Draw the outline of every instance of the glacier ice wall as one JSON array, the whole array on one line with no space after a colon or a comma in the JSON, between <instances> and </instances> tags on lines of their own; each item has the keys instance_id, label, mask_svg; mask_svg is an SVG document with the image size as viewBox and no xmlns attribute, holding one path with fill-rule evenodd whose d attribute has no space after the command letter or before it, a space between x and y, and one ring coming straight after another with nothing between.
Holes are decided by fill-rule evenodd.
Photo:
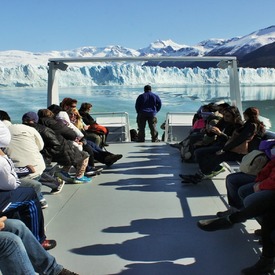
<instances>
[{"instance_id":1,"label":"glacier ice wall","mask_svg":"<svg viewBox=\"0 0 275 275\"><path fill-rule=\"evenodd\" d=\"M215 68L204 69L198 68L186 68L180 69L175 67L171 68L149 67L133 64L125 64L123 65L89 66L69 66L66 72L58 71L59 83L59 87L87 86L106 85L142 85L145 83L149 83L157 85L168 85L172 86L183 85L224 84L229 84L229 78L227 70ZM47 86L48 72L48 66L21 65L13 67L0 66L0 88L9 87L40 87L42 88ZM240 83L252 85L258 84L275 85L275 69L269 68L260 68L256 69L246 68L239 68Z\"/></svg>"}]
</instances>

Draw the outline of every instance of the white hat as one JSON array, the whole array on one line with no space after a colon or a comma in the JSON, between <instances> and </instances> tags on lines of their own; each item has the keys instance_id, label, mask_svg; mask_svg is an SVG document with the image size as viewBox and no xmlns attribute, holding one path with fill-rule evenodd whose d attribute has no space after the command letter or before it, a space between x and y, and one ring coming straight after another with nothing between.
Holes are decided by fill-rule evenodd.
<instances>
[{"instance_id":1,"label":"white hat","mask_svg":"<svg viewBox=\"0 0 275 275\"><path fill-rule=\"evenodd\" d=\"M1 120L0 122L0 147L7 147L9 144L11 140L11 135L9 130Z\"/></svg>"}]
</instances>

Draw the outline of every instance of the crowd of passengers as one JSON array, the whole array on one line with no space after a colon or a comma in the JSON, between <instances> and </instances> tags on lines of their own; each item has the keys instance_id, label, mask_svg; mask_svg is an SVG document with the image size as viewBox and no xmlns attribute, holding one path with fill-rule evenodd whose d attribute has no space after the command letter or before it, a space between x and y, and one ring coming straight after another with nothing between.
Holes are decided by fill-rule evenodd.
<instances>
[{"instance_id":1,"label":"crowd of passengers","mask_svg":"<svg viewBox=\"0 0 275 275\"><path fill-rule=\"evenodd\" d=\"M46 239L42 209L48 206L41 190L43 184L51 189L50 194L59 194L66 183L74 184L89 183L93 176L100 174L103 168L96 167L95 162L101 163L110 166L123 157L121 154L114 154L106 150L108 133L108 129L101 125L97 124L90 114L93 105L89 103L82 103L78 111L77 106L77 99L64 98L59 105L52 105L45 109L41 109L36 112L28 112L22 115L22 124L13 124L10 116L5 110L0 110L0 231L0 245L3 249L0 253L0 269L3 274L12 274L11 270L17 274L35 274L28 271L33 270L40 274L76 274L57 264L54 258L45 251L56 247L56 241ZM14 253L6 254L8 248L16 250L25 264L14 266ZM18 235L21 239L15 238L14 234ZM20 219L22 223L13 219ZM29 247L31 242L34 247Z\"/></svg>"},{"instance_id":2,"label":"crowd of passengers","mask_svg":"<svg viewBox=\"0 0 275 275\"><path fill-rule=\"evenodd\" d=\"M223 162L230 161L236 161L241 162L243 157L254 150L260 150L265 153L266 161L264 166L248 173L240 172L232 173L226 176L226 183L228 203L228 210L216 213L216 217L211 219L201 220L197 224L199 228L205 231L213 231L232 228L236 223L245 222L247 219L256 218L262 228L257 230L254 233L261 237L262 249L262 254L258 262L252 266L241 270L242 274L273 274L275 267L275 156L275 138L267 136L264 124L259 120L259 110L255 107L250 107L245 110L243 114L243 120L237 107L224 103L219 105L213 104L202 106L194 117L192 129L189 136L179 143L170 145L181 150L181 154L183 162L190 162L197 163L199 168L197 173L193 175L180 175L183 184L189 183L196 184L204 180L210 179L224 171Z\"/></svg>"}]
</instances>

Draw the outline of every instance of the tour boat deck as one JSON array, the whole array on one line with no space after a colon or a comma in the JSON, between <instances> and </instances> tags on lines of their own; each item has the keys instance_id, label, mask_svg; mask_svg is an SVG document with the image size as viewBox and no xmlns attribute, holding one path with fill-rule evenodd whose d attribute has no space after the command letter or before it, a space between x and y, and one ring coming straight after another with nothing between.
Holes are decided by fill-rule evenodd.
<instances>
[{"instance_id":1,"label":"tour boat deck","mask_svg":"<svg viewBox=\"0 0 275 275\"><path fill-rule=\"evenodd\" d=\"M87 184L66 184L61 193L56 195L49 195L50 189L42 187L49 206L44 212L47 239L56 239L58 246L49 252L56 257L57 261L65 267L82 275L132 274L145 275L175 275L179 274L204 275L229 275L240 274L240 270L255 263L260 253L260 247L253 233L259 226L256 221L251 220L243 224L235 225L232 229L213 232L205 232L199 229L196 224L198 220L213 217L217 211L226 210L226 192L224 179L228 172L221 173L212 180L208 180L196 185L182 184L178 174L186 174L196 172L197 164L181 163L179 151L163 142L153 143L147 141L143 143L132 142L111 144L107 149L113 153L123 154L123 158L109 168L99 163L95 164L99 167L104 167L102 174L93 178L92 182Z\"/></svg>"}]
</instances>

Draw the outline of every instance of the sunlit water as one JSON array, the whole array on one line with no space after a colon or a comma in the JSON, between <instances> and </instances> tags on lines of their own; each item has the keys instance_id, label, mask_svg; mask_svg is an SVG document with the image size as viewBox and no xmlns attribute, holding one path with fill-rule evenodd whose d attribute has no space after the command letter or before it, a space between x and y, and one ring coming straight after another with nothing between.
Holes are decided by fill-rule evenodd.
<instances>
[{"instance_id":1,"label":"sunlit water","mask_svg":"<svg viewBox=\"0 0 275 275\"><path fill-rule=\"evenodd\" d=\"M89 102L93 104L92 112L127 112L129 115L131 128L136 128L135 100L139 94L143 92L142 87L110 86L98 86L96 87L64 88L60 90L60 100L64 97L72 97L78 99L78 108L82 102ZM195 112L201 104L207 102L224 100L226 102L228 101L229 87L227 86L207 85L209 86L162 87L153 87L155 92L159 95L163 103L162 109L158 115L159 125L164 121L167 112ZM41 108L45 108L47 104L47 94L46 89L32 89L19 88L15 89L0 89L1 109L7 111L11 117L13 122L20 122L23 113L30 111L36 111ZM259 108L262 116L267 117L271 120L272 126L271 130L275 131L275 86L242 86L241 91L243 106L243 110L250 106L255 106Z\"/></svg>"}]
</instances>

